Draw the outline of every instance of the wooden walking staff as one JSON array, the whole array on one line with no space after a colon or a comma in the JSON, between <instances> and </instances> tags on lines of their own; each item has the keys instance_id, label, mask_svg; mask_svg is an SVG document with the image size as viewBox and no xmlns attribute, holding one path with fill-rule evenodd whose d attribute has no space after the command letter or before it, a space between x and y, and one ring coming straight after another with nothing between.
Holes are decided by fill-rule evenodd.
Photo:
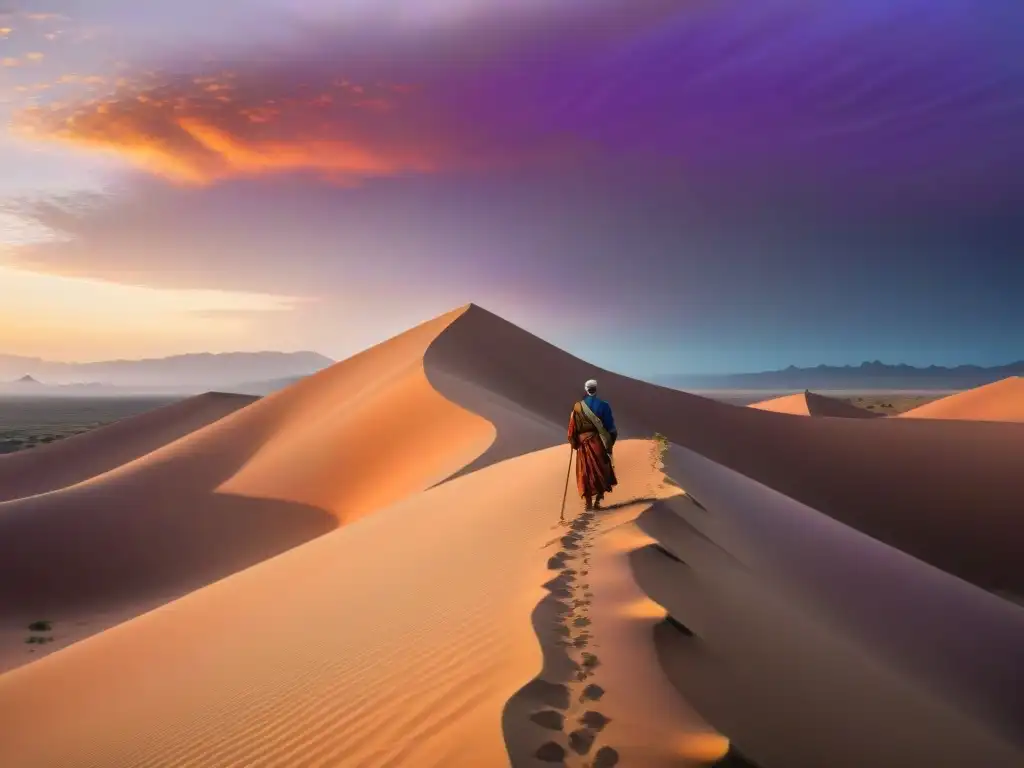
<instances>
[{"instance_id":1,"label":"wooden walking staff","mask_svg":"<svg viewBox=\"0 0 1024 768\"><path fill-rule=\"evenodd\" d=\"M570 453L569 462L565 484L565 488L560 510L560 522L564 524L564 509L569 485L574 453L575 455L575 449L570 446Z\"/></svg>"}]
</instances>

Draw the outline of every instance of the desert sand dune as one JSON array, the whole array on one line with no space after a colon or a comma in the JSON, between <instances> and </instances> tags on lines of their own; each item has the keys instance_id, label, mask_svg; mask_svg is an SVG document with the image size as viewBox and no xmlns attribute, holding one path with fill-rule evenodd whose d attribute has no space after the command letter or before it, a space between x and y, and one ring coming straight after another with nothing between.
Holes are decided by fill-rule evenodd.
<instances>
[{"instance_id":1,"label":"desert sand dune","mask_svg":"<svg viewBox=\"0 0 1024 768\"><path fill-rule=\"evenodd\" d=\"M1019 525L1019 478L1024 476L1024 424L910 419L794 419L787 415L735 406L630 379L587 364L481 308L472 306L431 345L426 356L426 372L440 392L457 400L461 393L450 381L471 381L488 395L466 405L486 417L497 402L505 409L511 403L537 420L560 426L567 418L567 403L579 395L583 380L598 378L602 394L613 403L621 434L644 437L659 431L675 442L758 481L836 519L964 579L996 592L1024 595L1024 526ZM535 439L534 449L546 445L540 437L519 430L506 436L500 431L494 445L474 466L513 454Z\"/></svg>"},{"instance_id":2,"label":"desert sand dune","mask_svg":"<svg viewBox=\"0 0 1024 768\"><path fill-rule=\"evenodd\" d=\"M959 765L1019 765L1024 758L1024 724L1020 719L1019 692L1024 681L1024 610L839 524L825 516L685 449L674 448L666 461L670 475L681 481L693 496L669 499L643 513L636 525L653 539L650 547L633 551L634 572L644 591L693 634L663 624L656 630L662 662L688 701L757 762L768 766Z\"/></svg>"},{"instance_id":3,"label":"desert sand dune","mask_svg":"<svg viewBox=\"0 0 1024 768\"><path fill-rule=\"evenodd\" d=\"M1024 422L1024 377L1010 377L997 382L939 399L900 414L900 418L946 419L985 421Z\"/></svg>"},{"instance_id":4,"label":"desert sand dune","mask_svg":"<svg viewBox=\"0 0 1024 768\"><path fill-rule=\"evenodd\" d=\"M25 451L0 456L0 502L47 492L67 487L104 473L151 452L254 402L258 398L242 395L210 392L157 408L69 438Z\"/></svg>"},{"instance_id":5,"label":"desert sand dune","mask_svg":"<svg viewBox=\"0 0 1024 768\"><path fill-rule=\"evenodd\" d=\"M1017 523L1018 480L1024 468L1024 425L923 419L816 419L732 406L600 371L472 305L438 318L112 471L66 489L0 505L0 603L11 620L111 615L130 620L0 676L0 766L368 766L615 765L697 765L722 753L730 740L761 768L911 764L1017 766L1024 741L1014 699L1021 687L1022 607L985 590L1024 594L1024 532ZM567 529L556 521L566 472L565 424L571 404L591 375L614 406L623 438L663 433L675 441L669 472L687 491L659 485L644 442L624 440L616 451L623 484L600 514L582 516L572 493Z\"/></svg>"},{"instance_id":6,"label":"desert sand dune","mask_svg":"<svg viewBox=\"0 0 1024 768\"><path fill-rule=\"evenodd\" d=\"M420 494L39 661L0 676L0 764L23 766L287 766L404 766L457 768L508 765L506 745L532 753L549 741L568 745L568 732L586 711L612 718L610 724L598 719L590 756L616 749L624 764L679 765L667 756L691 735L705 739L706 726L673 718L684 705L670 686L661 693L671 708L659 713L650 700L639 717L631 706L650 666L622 679L630 657L618 658L619 677L603 678L608 668L616 668L612 637L595 652L608 655L591 680L606 687L600 700L569 706L563 681L541 692L562 699L563 728L502 716L509 698L542 669L542 652L531 616L551 575L548 565L569 529L557 524L567 452L561 446L502 463ZM623 501L646 496L652 475L644 442L618 447L625 482L615 495ZM652 664L657 665L652 635L642 637ZM636 733L656 738L641 752ZM551 709L538 700L528 712ZM633 516L647 504L633 504Z\"/></svg>"},{"instance_id":7,"label":"desert sand dune","mask_svg":"<svg viewBox=\"0 0 1024 768\"><path fill-rule=\"evenodd\" d=\"M750 404L750 408L794 415L822 417L857 418L875 418L881 415L855 406L841 400L813 393L809 391L775 398Z\"/></svg>"},{"instance_id":8,"label":"desert sand dune","mask_svg":"<svg viewBox=\"0 0 1024 768\"><path fill-rule=\"evenodd\" d=\"M28 623L46 619L55 623L53 649L104 627L108 620L120 620L272 556L443 479L481 453L492 440L494 427L439 396L428 384L422 370L423 350L458 313L443 316L255 403L158 450L90 480L59 491L0 504L0 665L7 666L33 658L24 642Z\"/></svg>"}]
</instances>

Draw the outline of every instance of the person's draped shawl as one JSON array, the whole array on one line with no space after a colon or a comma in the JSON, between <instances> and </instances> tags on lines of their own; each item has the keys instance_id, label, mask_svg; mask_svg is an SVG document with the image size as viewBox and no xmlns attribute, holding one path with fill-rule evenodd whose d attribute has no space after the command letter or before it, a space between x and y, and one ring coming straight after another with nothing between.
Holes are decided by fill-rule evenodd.
<instances>
[{"instance_id":1,"label":"person's draped shawl","mask_svg":"<svg viewBox=\"0 0 1024 768\"><path fill-rule=\"evenodd\" d=\"M601 420L587 404L584 399L578 402L582 414L595 428L608 455L609 459L614 469L614 461L612 448L613 442L610 434Z\"/></svg>"}]
</instances>

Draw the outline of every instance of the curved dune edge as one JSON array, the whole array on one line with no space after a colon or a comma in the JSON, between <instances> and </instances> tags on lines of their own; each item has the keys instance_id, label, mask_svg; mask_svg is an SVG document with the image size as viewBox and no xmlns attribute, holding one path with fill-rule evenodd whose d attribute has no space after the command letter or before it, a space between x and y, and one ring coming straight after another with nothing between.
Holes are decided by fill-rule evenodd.
<instances>
[{"instance_id":1,"label":"curved dune edge","mask_svg":"<svg viewBox=\"0 0 1024 768\"><path fill-rule=\"evenodd\" d=\"M565 450L561 447L513 459L424 492L34 663L0 676L0 711L5 713L0 741L0 765L120 766L337 765L491 766L508 764L501 714L510 696L541 669L541 653L530 617L543 592L550 541L559 534L558 507L565 481ZM522 738L542 736L540 727L525 723ZM645 453L645 446L626 445L623 454Z\"/></svg>"},{"instance_id":2,"label":"curved dune edge","mask_svg":"<svg viewBox=\"0 0 1024 768\"><path fill-rule=\"evenodd\" d=\"M0 456L0 502L31 496L65 488L105 473L158 449L206 426L256 401L256 397L216 392L209 392L173 403L93 429L87 432L29 450Z\"/></svg>"},{"instance_id":3,"label":"curved dune edge","mask_svg":"<svg viewBox=\"0 0 1024 768\"><path fill-rule=\"evenodd\" d=\"M608 499L609 506L592 514L581 510L579 500L572 500L566 522L549 546L549 572L555 576L545 586L550 592L534 614L534 624L544 652L544 669L511 699L503 717L512 765L540 765L563 754L569 766L637 765L657 767L709 765L727 753L729 740L711 729L685 701L664 675L658 659L654 629L666 614L639 589L631 573L629 553L646 542L632 521L661 498L677 495L679 490L660 481L664 478L652 464L650 441L629 441L616 446L617 465L623 482ZM522 733L523 724L530 723L532 733Z\"/></svg>"},{"instance_id":4,"label":"curved dune edge","mask_svg":"<svg viewBox=\"0 0 1024 768\"><path fill-rule=\"evenodd\" d=\"M701 503L688 496L664 499L640 515L635 525L650 538L648 546L634 549L630 555L637 583L656 605L663 606L672 620L656 627L656 642L664 671L685 698L759 765L853 768L865 765L1019 765L1024 757L1024 744L1015 697L1024 676L1019 649L1024 641L1024 611L866 537L754 482L680 448L671 449L668 471L700 494Z\"/></svg>"},{"instance_id":5,"label":"curved dune edge","mask_svg":"<svg viewBox=\"0 0 1024 768\"><path fill-rule=\"evenodd\" d=\"M549 673L570 674L539 627L558 618L557 591L584 586L551 578L550 562L566 532L554 522L566 475L563 420L589 366L471 307L405 341L402 355L377 352L310 389L297 389L253 420L230 417L189 440L51 498L133 486L141 475L175 493L187 466L209 471L210 499L259 500L291 520L297 511L277 506L292 495L332 507L316 510L328 523L354 522L0 678L0 722L0 764L27 765L367 765L488 766L562 738L531 717L558 704L558 688L523 684ZM632 520L656 493L624 484L609 501L637 501L581 531L592 543L592 622L599 673L609 684L599 712L609 718L586 759L605 746L636 756L630 734L646 731L659 761L672 750L720 750L724 745L656 674L655 658L685 699L759 763L784 766L892 764L891 724L907 720L940 735L898 734L912 755L955 756L999 767L1019 764L1020 751L995 731L1007 704L992 678L1021 679L999 647L1017 637L1021 609L899 553L897 570L866 537L714 461L783 485L802 481L801 494L817 485L857 494L832 503L831 514L847 521L859 505L911 513L924 498L916 485L908 498L884 483L865 500L863 473L827 465L839 455L910 459L935 465L936 446L974 472L971 453L1021 434L1014 425L882 420L800 419L724 405L608 375L602 383L627 434L660 431L701 449L671 473L702 500L669 498ZM351 447L353 458L380 456L361 468L370 478L387 479L408 445L453 457L399 478L396 503L376 512L346 505L343 483L359 498L380 499L378 486L362 491L330 461L309 460L318 445L340 461L347 436L373 434L380 418L390 427L424 426L421 439L402 432L380 452ZM1001 509L984 480L1005 491L1014 462L990 456L995 463L967 484L982 495L956 528L977 531L981 512ZM617 451L624 482L647 477L633 442L624 440ZM438 482L468 460L475 470L413 496L402 484ZM665 531L664 506L685 505L687 532ZM863 581L895 585L881 602L848 588ZM878 628L911 627L912 646L878 639ZM672 721L627 697L650 690ZM858 542L845 572L829 570L852 540ZM935 481L945 493L960 470L954 461ZM900 606L900 615L878 622L875 603ZM560 446L501 462L503 454L556 443ZM654 554L671 564L668 574L644 570ZM426 399L402 414L391 407L417 394ZM452 437L435 429L460 419L467 425ZM710 657L747 673L723 675ZM225 477L210 464L240 460ZM624 682L634 657L641 684ZM941 691L937 699L922 695L922 680ZM779 707L780 691L791 695L800 706ZM242 446L231 461L222 458L223 445ZM843 761L866 752L875 763ZM671 568L686 560L690 578ZM912 599L925 586L929 600Z\"/></svg>"},{"instance_id":6,"label":"curved dune edge","mask_svg":"<svg viewBox=\"0 0 1024 768\"><path fill-rule=\"evenodd\" d=\"M579 395L583 381L596 376L603 396L612 402L622 437L649 437L658 431L673 441L856 529L994 593L1024 596L1024 571L1019 554L1024 548L1024 527L1017 524L1020 477L1024 475L1024 452L1017 449L1024 437L1023 424L895 418L802 418L732 405L631 379L590 365L481 308L472 306L440 335L425 355L425 368L436 389L493 422L491 411L515 409L531 429L500 430L492 447L468 469L476 469L523 451L539 449L563 440L568 404ZM477 395L473 401L461 400L460 389L469 386ZM871 504L863 503L869 487Z\"/></svg>"},{"instance_id":7,"label":"curved dune edge","mask_svg":"<svg viewBox=\"0 0 1024 768\"><path fill-rule=\"evenodd\" d=\"M849 418L877 418L881 415L836 399L807 391L749 404L747 407L765 411L794 415L820 417Z\"/></svg>"},{"instance_id":8,"label":"curved dune edge","mask_svg":"<svg viewBox=\"0 0 1024 768\"><path fill-rule=\"evenodd\" d=\"M424 350L462 310L436 319L255 403L166 446L101 475L59 491L0 504L0 559L5 577L0 580L0 669L18 666L274 556L430 486L482 454L494 440L494 426L436 393L423 373ZM42 619L53 621L52 644L26 646L27 624Z\"/></svg>"},{"instance_id":9,"label":"curved dune edge","mask_svg":"<svg viewBox=\"0 0 1024 768\"><path fill-rule=\"evenodd\" d=\"M984 386L947 396L902 413L896 418L921 419L937 419L1014 422L1024 422L1024 377L1014 376Z\"/></svg>"}]
</instances>

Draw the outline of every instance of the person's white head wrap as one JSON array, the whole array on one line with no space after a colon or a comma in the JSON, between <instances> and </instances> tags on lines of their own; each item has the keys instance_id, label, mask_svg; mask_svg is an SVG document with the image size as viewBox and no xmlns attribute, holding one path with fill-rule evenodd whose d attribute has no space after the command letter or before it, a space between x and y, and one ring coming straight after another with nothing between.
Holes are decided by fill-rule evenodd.
<instances>
[{"instance_id":1,"label":"person's white head wrap","mask_svg":"<svg viewBox=\"0 0 1024 768\"><path fill-rule=\"evenodd\" d=\"M596 380L592 379L585 382L585 389L588 394L593 394L597 388L597 384Z\"/></svg>"}]
</instances>

